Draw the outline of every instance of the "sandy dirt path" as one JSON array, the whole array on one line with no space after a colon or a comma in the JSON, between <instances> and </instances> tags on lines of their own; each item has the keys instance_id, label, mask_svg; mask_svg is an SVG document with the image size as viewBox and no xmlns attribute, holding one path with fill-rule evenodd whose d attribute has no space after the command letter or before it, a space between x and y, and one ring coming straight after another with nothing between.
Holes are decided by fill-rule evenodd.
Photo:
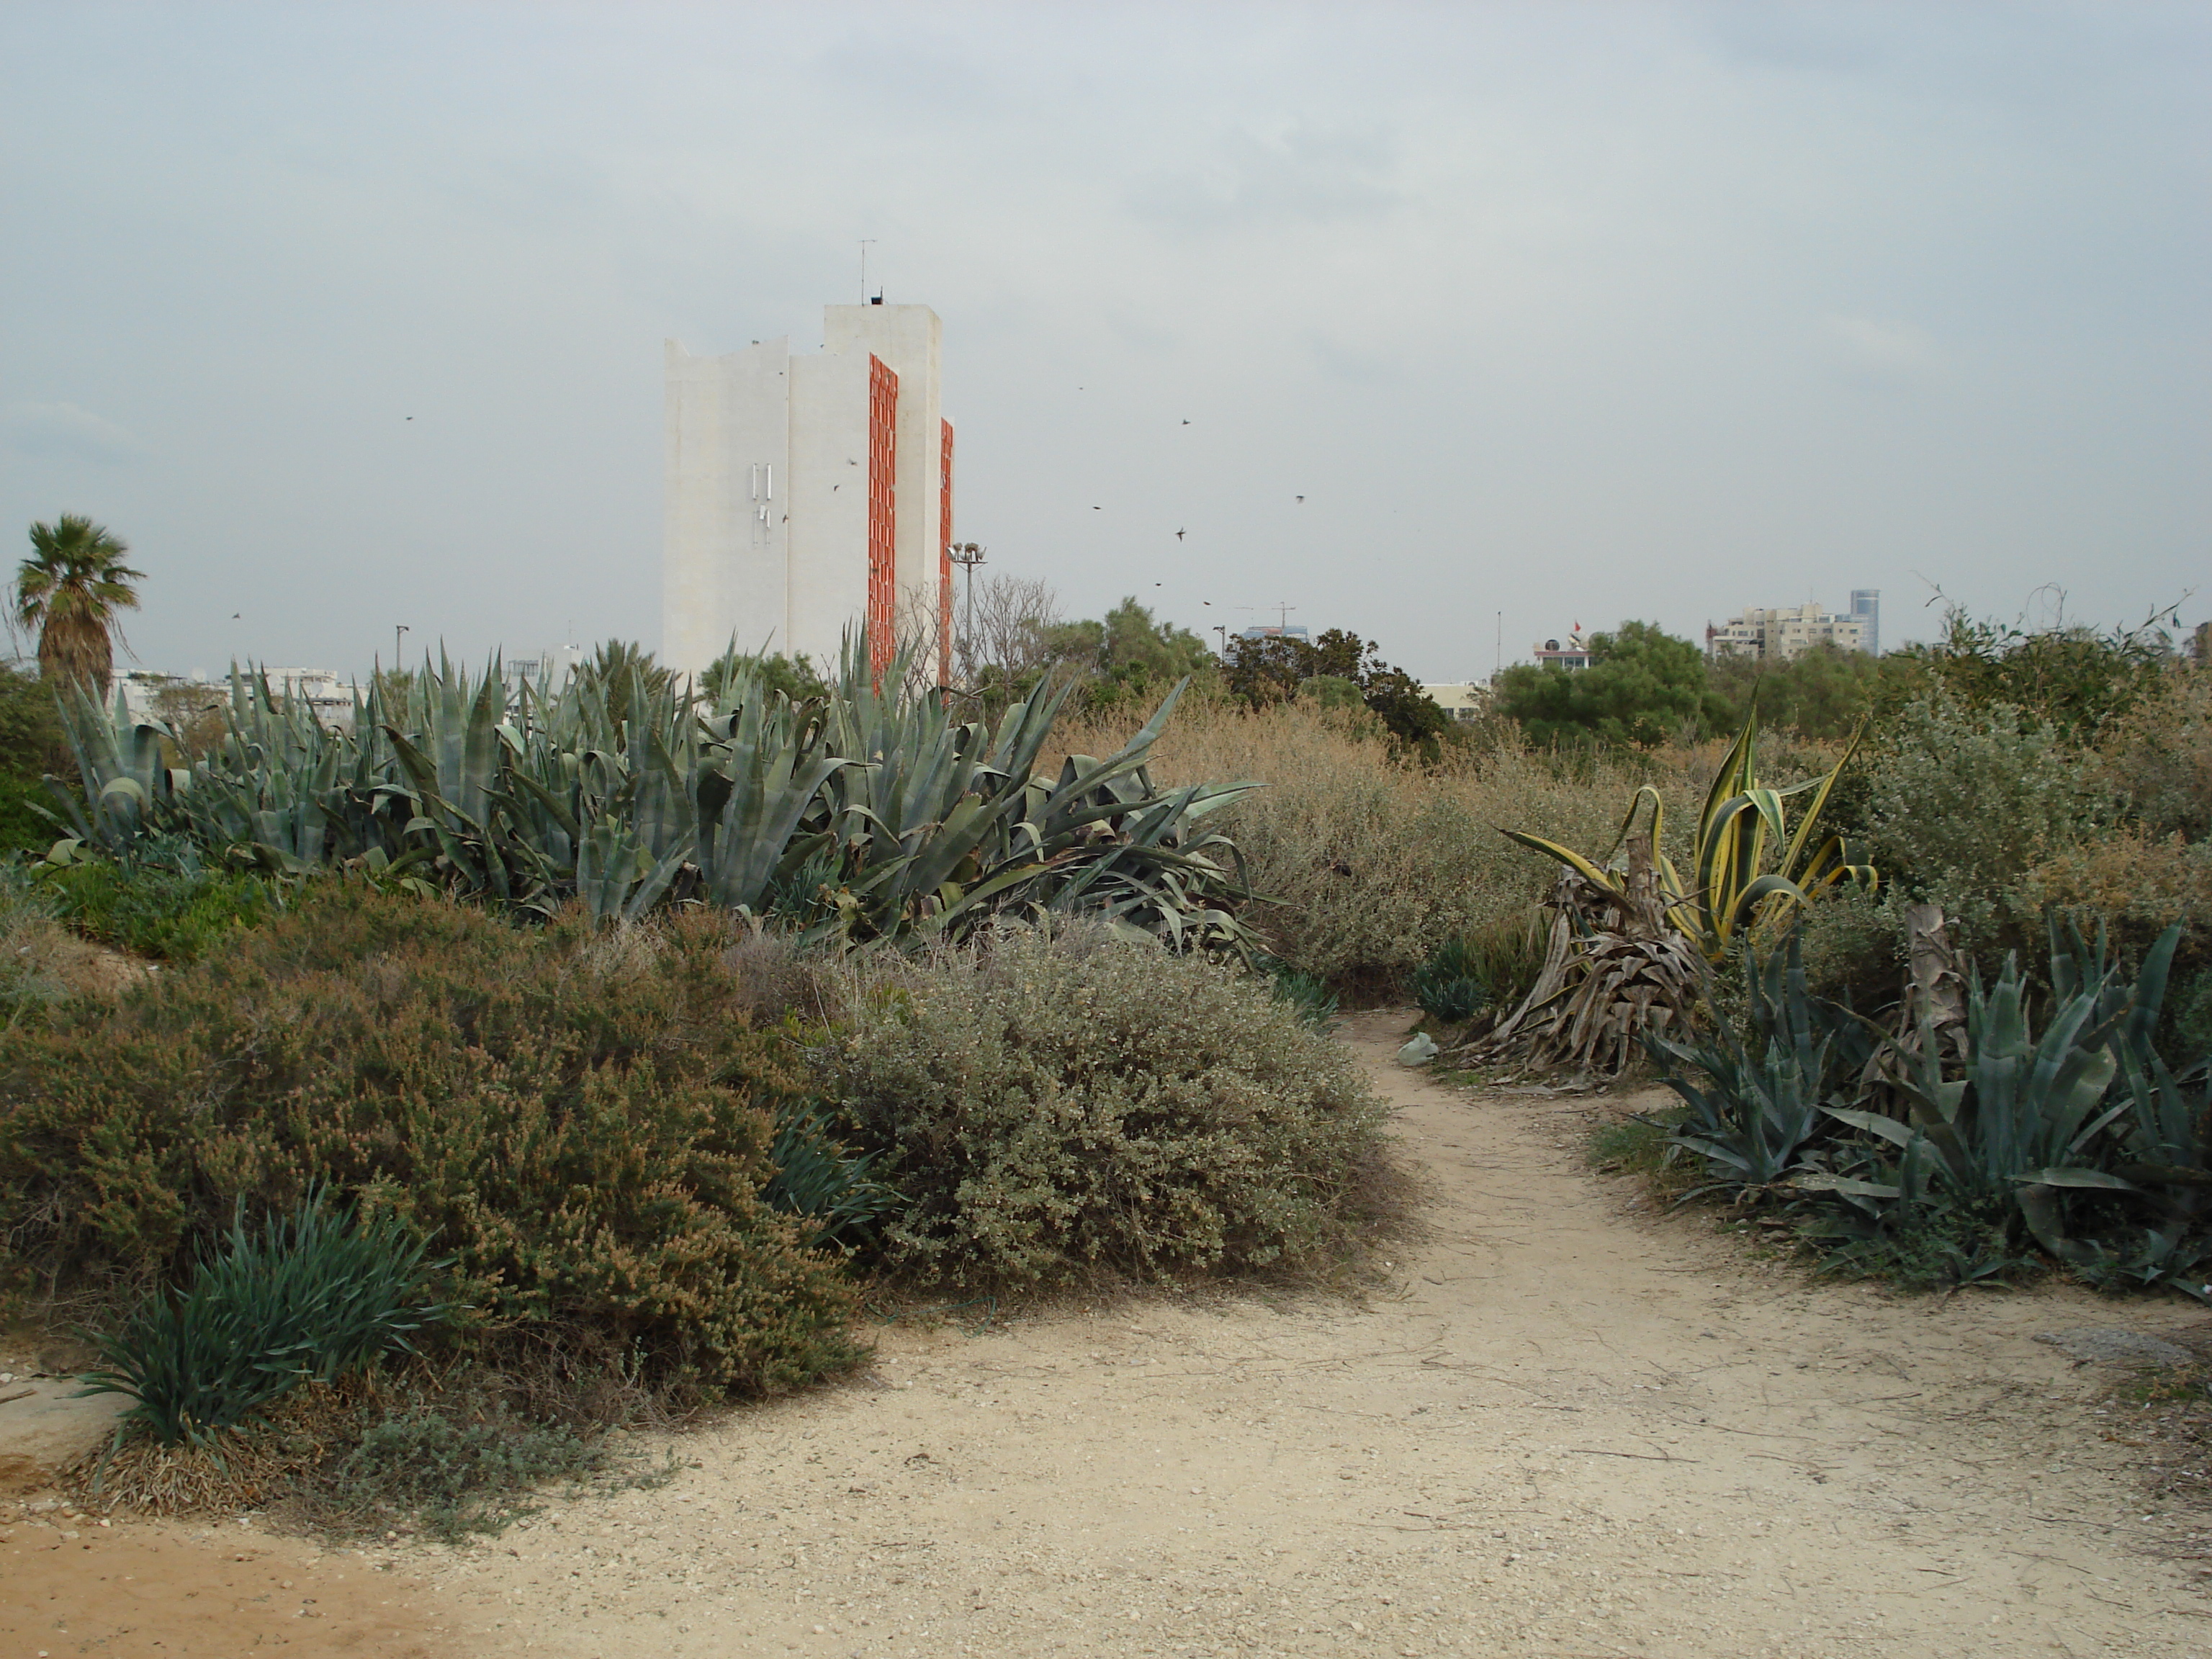
<instances>
[{"instance_id":1,"label":"sandy dirt path","mask_svg":"<svg viewBox=\"0 0 2212 1659\"><path fill-rule=\"evenodd\" d=\"M872 1373L848 1385L748 1413L679 1443L694 1465L666 1489L564 1508L447 1565L445 1591L515 1650L560 1655L1231 1655L2070 1656L2212 1654L2212 1603L2154 1548L2179 1522L2153 1510L2099 1401L2112 1374L2075 1367L2033 1334L2094 1324L2175 1329L2187 1315L2139 1302L2116 1308L2070 1291L1906 1301L1758 1264L1697 1219L1638 1213L1630 1187L1587 1172L1579 1103L1462 1092L1389 1064L1403 1019L1358 1018L1347 1033L1395 1104L1407 1155L1431 1172L1433 1237L1396 1264L1401 1288L1368 1304L1163 1297L967 1329L888 1329Z\"/></svg>"},{"instance_id":2,"label":"sandy dirt path","mask_svg":"<svg viewBox=\"0 0 2212 1659\"><path fill-rule=\"evenodd\" d=\"M1006 1320L885 1328L873 1368L847 1383L742 1413L674 1443L689 1467L661 1490L558 1504L496 1540L466 1548L321 1557L304 1542L161 1530L175 1585L255 1571L299 1650L586 1656L1054 1655L1769 1656L1789 1659L2212 1655L2212 1601L2156 1549L2186 1522L2145 1503L2109 1370L2078 1368L2033 1334L2096 1324L2181 1332L2187 1314L2153 1304L2103 1304L2072 1291L1906 1301L1760 1264L1695 1217L1658 1218L1583 1164L1583 1103L1460 1091L1389 1064L1405 1022L1382 1014L1353 1020L1347 1034L1395 1105L1407 1157L1430 1172L1431 1237L1395 1264L1395 1289L1367 1302L1161 1296ZM345 1589L315 1603L331 1624L305 1626L289 1599ZM40 1639L23 1652L133 1651Z\"/></svg>"}]
</instances>

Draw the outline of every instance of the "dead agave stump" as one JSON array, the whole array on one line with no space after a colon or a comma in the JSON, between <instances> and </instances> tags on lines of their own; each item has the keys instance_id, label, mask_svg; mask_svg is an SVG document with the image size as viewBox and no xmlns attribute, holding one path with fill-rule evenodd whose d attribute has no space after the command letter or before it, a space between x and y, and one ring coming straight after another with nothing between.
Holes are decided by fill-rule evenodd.
<instances>
[{"instance_id":1,"label":"dead agave stump","mask_svg":"<svg viewBox=\"0 0 2212 1659\"><path fill-rule=\"evenodd\" d=\"M1518 1063L1537 1070L1565 1070L1592 1076L1617 1076L1638 1053L1643 1033L1677 1034L1686 1027L1705 993L1706 967L1698 951L1667 916L1648 835L1629 840L1627 872L1618 896L1572 870L1564 872L1546 905L1553 915L1547 958L1534 986L1515 1009L1487 1028L1479 1026L1450 1053L1466 1064Z\"/></svg>"}]
</instances>

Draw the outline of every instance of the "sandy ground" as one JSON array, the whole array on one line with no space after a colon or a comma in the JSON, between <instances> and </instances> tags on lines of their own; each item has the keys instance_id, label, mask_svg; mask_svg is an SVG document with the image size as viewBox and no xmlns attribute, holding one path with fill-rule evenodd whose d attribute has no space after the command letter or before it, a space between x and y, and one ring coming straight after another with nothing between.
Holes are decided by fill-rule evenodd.
<instances>
[{"instance_id":1,"label":"sandy ground","mask_svg":"<svg viewBox=\"0 0 2212 1659\"><path fill-rule=\"evenodd\" d=\"M283 1655L287 1659L436 1659L468 1651L465 1614L411 1575L349 1555L331 1556L303 1540L226 1535L225 1528L98 1521L42 1511L0 1525L0 1652L13 1659L96 1654L105 1659L240 1659L240 1656Z\"/></svg>"},{"instance_id":2,"label":"sandy ground","mask_svg":"<svg viewBox=\"0 0 2212 1659\"><path fill-rule=\"evenodd\" d=\"M677 1443L690 1467L662 1489L562 1504L483 1546L360 1558L226 1529L134 1528L136 1546L170 1550L172 1595L250 1570L264 1604L222 1589L301 1641L302 1595L354 1634L288 1651L566 1656L1353 1655L1943 1656L2212 1655L2212 1610L2189 1565L2158 1553L2195 1519L2148 1504L2110 1370L2077 1365L2033 1335L2095 1324L2188 1334L2186 1310L2065 1291L1902 1300L1759 1262L1696 1217L1658 1218L1581 1161L1586 1103L1462 1093L1389 1063L1404 1021L1363 1016L1348 1033L1395 1105L1407 1154L1430 1173L1433 1236L1393 1265L1398 1285L1369 1302L1164 1296L1006 1321L984 1307L884 1328L872 1370L843 1385L748 1412ZM59 1555L0 1554L0 1656L141 1650L49 1640L19 1620Z\"/></svg>"}]
</instances>

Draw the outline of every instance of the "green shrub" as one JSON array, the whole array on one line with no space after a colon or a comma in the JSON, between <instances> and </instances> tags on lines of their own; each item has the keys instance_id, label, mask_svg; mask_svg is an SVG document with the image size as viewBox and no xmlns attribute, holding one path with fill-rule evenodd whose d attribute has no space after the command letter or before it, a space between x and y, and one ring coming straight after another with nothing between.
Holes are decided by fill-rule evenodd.
<instances>
[{"instance_id":1,"label":"green shrub","mask_svg":"<svg viewBox=\"0 0 2212 1659\"><path fill-rule=\"evenodd\" d=\"M2185 1068L2212 1057L2212 969L2201 969L2178 985L2167 1006L2171 1021L2166 1046Z\"/></svg>"},{"instance_id":2,"label":"green shrub","mask_svg":"<svg viewBox=\"0 0 2212 1659\"><path fill-rule=\"evenodd\" d=\"M1912 1291L1934 1291L1978 1285L1994 1286L2043 1272L2042 1261L2016 1246L2010 1208L2003 1200L1985 1198L1918 1206L1871 1220L1836 1211L1816 1216L1802 1230L1802 1241L1821 1252L1815 1271L1847 1279L1878 1279Z\"/></svg>"},{"instance_id":3,"label":"green shrub","mask_svg":"<svg viewBox=\"0 0 2212 1659\"><path fill-rule=\"evenodd\" d=\"M130 866L96 857L41 871L40 880L55 899L58 913L74 930L98 942L144 957L175 963L193 962L238 932L267 920L279 907L269 884L249 875L203 870L192 858L182 868L143 860Z\"/></svg>"},{"instance_id":4,"label":"green shrub","mask_svg":"<svg viewBox=\"0 0 2212 1659\"><path fill-rule=\"evenodd\" d=\"M1268 976L1274 997L1294 1012L1302 1024L1315 1030L1327 1030L1339 1012L1340 999L1320 976L1303 971L1281 959L1261 953L1255 957L1254 968Z\"/></svg>"},{"instance_id":5,"label":"green shrub","mask_svg":"<svg viewBox=\"0 0 2212 1659\"><path fill-rule=\"evenodd\" d=\"M1802 944L1808 988L1813 994L1869 1014L1895 1001L1899 994L1905 969L1905 937L1898 904L1887 895L1843 886L1800 915L1794 928Z\"/></svg>"},{"instance_id":6,"label":"green shrub","mask_svg":"<svg viewBox=\"0 0 2212 1659\"><path fill-rule=\"evenodd\" d=\"M1936 901L1981 947L2010 927L2020 942L2033 941L2039 907L2022 903L2014 893L2021 877L2039 861L2076 842L2096 823L2101 799L2093 769L2054 734L2004 703L1975 708L1939 694L1906 705L1887 730L1868 766L1864 831L1872 860L1893 893Z\"/></svg>"},{"instance_id":7,"label":"green shrub","mask_svg":"<svg viewBox=\"0 0 2212 1659\"><path fill-rule=\"evenodd\" d=\"M427 1401L371 1422L350 1453L309 1480L309 1512L329 1530L362 1532L402 1526L446 1542L459 1542L471 1534L495 1534L533 1508L524 1494L550 1480L575 1480L603 1473L609 1462L604 1441L566 1425L517 1421L504 1413L473 1413L465 1420Z\"/></svg>"},{"instance_id":8,"label":"green shrub","mask_svg":"<svg viewBox=\"0 0 2212 1659\"><path fill-rule=\"evenodd\" d=\"M495 1333L528 1322L540 1337L632 1354L653 1379L748 1391L799 1383L849 1359L851 1295L833 1260L805 1249L810 1227L779 1214L763 1197L777 1111L805 1093L781 1038L752 1030L732 996L730 924L702 915L598 939L573 915L540 933L519 933L472 909L374 894L337 882L310 884L293 913L238 936L234 946L107 1003L82 998L0 1036L0 1269L92 1278L176 1273L244 1200L251 1211L289 1206L317 1185L365 1195L454 1261L453 1294Z\"/></svg>"},{"instance_id":9,"label":"green shrub","mask_svg":"<svg viewBox=\"0 0 2212 1659\"><path fill-rule=\"evenodd\" d=\"M64 730L49 683L11 668L0 667L0 854L15 851L46 852L63 834L53 820L33 808L53 809L55 804L42 779L46 772L66 770L70 760Z\"/></svg>"},{"instance_id":10,"label":"green shrub","mask_svg":"<svg viewBox=\"0 0 2212 1659\"><path fill-rule=\"evenodd\" d=\"M1429 1016L1448 1024L1462 1024L1486 1008L1510 1009L1535 981L1546 955L1547 934L1540 915L1506 917L1446 941L1413 976L1412 986L1416 1001Z\"/></svg>"},{"instance_id":11,"label":"green shrub","mask_svg":"<svg viewBox=\"0 0 2212 1659\"><path fill-rule=\"evenodd\" d=\"M118 1328L93 1339L105 1367L86 1376L89 1393L122 1393L137 1401L123 1419L143 1425L158 1443L199 1443L242 1420L304 1382L333 1382L392 1350L412 1351L409 1334L444 1316L446 1310L422 1299L427 1250L386 1214L356 1224L352 1212L331 1211L317 1191L288 1218L270 1218L258 1237L236 1222L223 1249L204 1255L182 1295L159 1291Z\"/></svg>"},{"instance_id":12,"label":"green shrub","mask_svg":"<svg viewBox=\"0 0 2212 1659\"><path fill-rule=\"evenodd\" d=\"M51 809L53 801L41 779L0 771L0 855L20 852L44 854L65 833L56 823L34 809L43 807Z\"/></svg>"},{"instance_id":13,"label":"green shrub","mask_svg":"<svg viewBox=\"0 0 2212 1659\"><path fill-rule=\"evenodd\" d=\"M1026 933L923 967L886 964L831 1054L843 1109L870 1143L895 1150L890 1176L905 1205L882 1231L889 1264L963 1285L1065 1281L1101 1270L1147 1279L1189 1272L1325 1267L1355 1239L1380 1164L1382 1111L1342 1047L1305 1028L1258 978L1085 929L1052 938Z\"/></svg>"},{"instance_id":14,"label":"green shrub","mask_svg":"<svg viewBox=\"0 0 2212 1659\"><path fill-rule=\"evenodd\" d=\"M1416 1002L1427 1015L1445 1024L1464 1024L1490 1004L1489 988L1474 972L1468 943L1462 937L1447 940L1412 977L1412 988Z\"/></svg>"}]
</instances>

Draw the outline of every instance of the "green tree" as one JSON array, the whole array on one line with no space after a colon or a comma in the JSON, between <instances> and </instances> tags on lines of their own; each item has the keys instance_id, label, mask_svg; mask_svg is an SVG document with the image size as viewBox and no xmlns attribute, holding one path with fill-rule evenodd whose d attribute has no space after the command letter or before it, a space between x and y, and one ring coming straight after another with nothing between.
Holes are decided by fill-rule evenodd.
<instances>
[{"instance_id":1,"label":"green tree","mask_svg":"<svg viewBox=\"0 0 2212 1659\"><path fill-rule=\"evenodd\" d=\"M1494 706L1498 714L1517 721L1531 742L1552 747L1585 744L1651 747L1686 729L1702 735L1732 723L1727 702L1709 687L1704 654L1694 643L1667 634L1656 623L1629 621L1614 631L1589 636L1590 666L1573 672L1550 665L1516 665L1499 676Z\"/></svg>"},{"instance_id":2,"label":"green tree","mask_svg":"<svg viewBox=\"0 0 2212 1659\"><path fill-rule=\"evenodd\" d=\"M20 627L37 632L37 653L41 675L56 685L76 684L105 698L112 678L113 643L121 637L118 612L140 605L134 584L143 580L143 573L124 564L128 545L104 528L82 515L62 514L54 524L33 523L28 532L33 552L18 566L14 619Z\"/></svg>"},{"instance_id":3,"label":"green tree","mask_svg":"<svg viewBox=\"0 0 2212 1659\"><path fill-rule=\"evenodd\" d=\"M1894 685L1885 685L1885 710L1939 691L1973 710L2010 706L2073 743L2092 744L2106 725L2159 690L2176 655L2166 628L2172 611L2158 612L2137 627L2102 632L2081 625L2039 629L1973 618L1955 605L1946 613L1946 635L1936 644L1907 646L1893 654L1901 676Z\"/></svg>"},{"instance_id":4,"label":"green tree","mask_svg":"<svg viewBox=\"0 0 2212 1659\"><path fill-rule=\"evenodd\" d=\"M1883 687L1886 659L1822 641L1790 659L1769 663L1747 655L1724 655L1708 662L1708 685L1727 703L1727 723L1739 726L1750 709L1754 691L1762 727L1792 730L1807 738L1832 738L1847 736L1869 714Z\"/></svg>"},{"instance_id":5,"label":"green tree","mask_svg":"<svg viewBox=\"0 0 2212 1659\"><path fill-rule=\"evenodd\" d=\"M574 672L578 680L596 689L603 699L611 722L618 731L631 719L635 699L641 696L646 707L657 703L672 684L673 673L636 642L612 639L595 647L592 659L579 665Z\"/></svg>"},{"instance_id":6,"label":"green tree","mask_svg":"<svg viewBox=\"0 0 2212 1659\"><path fill-rule=\"evenodd\" d=\"M1201 638L1187 629L1155 617L1132 595L1099 620L1052 623L1042 629L1042 650L1051 672L1066 672L1079 678L1081 700L1094 709L1112 707L1125 701L1158 698L1183 676L1208 680L1218 672L1214 655Z\"/></svg>"},{"instance_id":7,"label":"green tree","mask_svg":"<svg viewBox=\"0 0 2212 1659\"><path fill-rule=\"evenodd\" d=\"M1432 759L1451 720L1410 674L1378 659L1376 644L1345 629L1331 629L1310 641L1291 636L1271 635L1232 640L1225 678L1230 693L1255 708L1305 695L1316 695L1325 706L1331 706L1330 685L1348 684L1357 689L1359 702L1380 720L1395 741L1415 747Z\"/></svg>"},{"instance_id":8,"label":"green tree","mask_svg":"<svg viewBox=\"0 0 2212 1659\"><path fill-rule=\"evenodd\" d=\"M719 705L734 678L742 670L756 673L769 691L780 691L794 702L828 696L829 687L805 653L793 658L780 653L754 654L739 652L734 644L704 671L698 690L710 705Z\"/></svg>"}]
</instances>

